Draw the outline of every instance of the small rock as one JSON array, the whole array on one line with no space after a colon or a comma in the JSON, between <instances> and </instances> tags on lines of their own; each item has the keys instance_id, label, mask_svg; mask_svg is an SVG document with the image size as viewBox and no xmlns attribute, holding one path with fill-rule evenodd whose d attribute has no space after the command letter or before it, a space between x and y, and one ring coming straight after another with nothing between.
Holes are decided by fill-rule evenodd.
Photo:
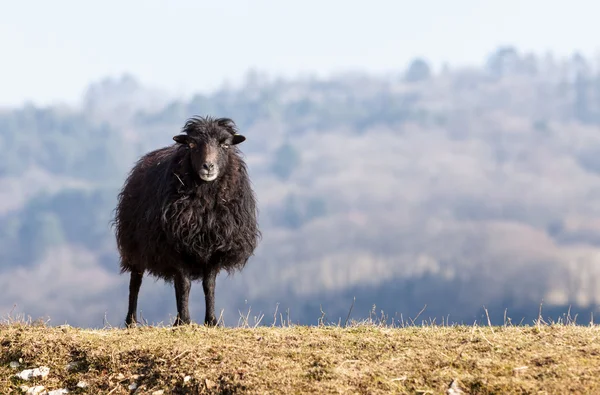
<instances>
[{"instance_id":1,"label":"small rock","mask_svg":"<svg viewBox=\"0 0 600 395\"><path fill-rule=\"evenodd\" d=\"M528 368L528 366L520 366L522 367L517 367L513 369L513 373L516 377L517 376L525 372Z\"/></svg>"},{"instance_id":2,"label":"small rock","mask_svg":"<svg viewBox=\"0 0 600 395\"><path fill-rule=\"evenodd\" d=\"M80 381L77 383L77 387L81 388L85 388L89 386L88 385L85 381Z\"/></svg>"},{"instance_id":3,"label":"small rock","mask_svg":"<svg viewBox=\"0 0 600 395\"><path fill-rule=\"evenodd\" d=\"M130 390L135 390L137 387L137 383L133 382L128 386L129 391Z\"/></svg>"},{"instance_id":4,"label":"small rock","mask_svg":"<svg viewBox=\"0 0 600 395\"><path fill-rule=\"evenodd\" d=\"M152 395L162 395L164 394L164 390L159 390L152 392Z\"/></svg>"},{"instance_id":5,"label":"small rock","mask_svg":"<svg viewBox=\"0 0 600 395\"><path fill-rule=\"evenodd\" d=\"M60 395L67 394L70 392L66 389L59 389L55 390L49 391L47 395Z\"/></svg>"},{"instance_id":6,"label":"small rock","mask_svg":"<svg viewBox=\"0 0 600 395\"><path fill-rule=\"evenodd\" d=\"M20 363L16 361L11 361L10 363L10 367L14 369L18 368L20 365Z\"/></svg>"},{"instance_id":7,"label":"small rock","mask_svg":"<svg viewBox=\"0 0 600 395\"><path fill-rule=\"evenodd\" d=\"M458 387L458 383L456 379L454 379L451 383L449 387L446 392L446 394L451 395L459 394L463 394L464 392Z\"/></svg>"},{"instance_id":8,"label":"small rock","mask_svg":"<svg viewBox=\"0 0 600 395\"><path fill-rule=\"evenodd\" d=\"M191 376L188 375L183 378L183 382L185 383L191 380Z\"/></svg>"},{"instance_id":9,"label":"small rock","mask_svg":"<svg viewBox=\"0 0 600 395\"><path fill-rule=\"evenodd\" d=\"M79 367L80 363L78 362L69 362L66 367L66 369L70 371L75 369Z\"/></svg>"},{"instance_id":10,"label":"small rock","mask_svg":"<svg viewBox=\"0 0 600 395\"><path fill-rule=\"evenodd\" d=\"M132 376L133 381L134 380L138 380L140 377L140 375L138 374L136 374Z\"/></svg>"},{"instance_id":11,"label":"small rock","mask_svg":"<svg viewBox=\"0 0 600 395\"><path fill-rule=\"evenodd\" d=\"M32 369L28 369L24 370L17 374L15 376L24 380L30 380L31 378L38 377L42 378L42 379L48 376L50 370L51 369L45 366L43 366L38 368Z\"/></svg>"},{"instance_id":12,"label":"small rock","mask_svg":"<svg viewBox=\"0 0 600 395\"><path fill-rule=\"evenodd\" d=\"M210 390L211 389L217 386L215 382L208 379L205 379L205 382L206 388Z\"/></svg>"},{"instance_id":13,"label":"small rock","mask_svg":"<svg viewBox=\"0 0 600 395\"><path fill-rule=\"evenodd\" d=\"M27 395L39 395L45 392L45 390L44 386L37 386L33 387L30 387L26 392Z\"/></svg>"},{"instance_id":14,"label":"small rock","mask_svg":"<svg viewBox=\"0 0 600 395\"><path fill-rule=\"evenodd\" d=\"M116 378L120 381L125 379L125 376L121 373L119 373Z\"/></svg>"}]
</instances>

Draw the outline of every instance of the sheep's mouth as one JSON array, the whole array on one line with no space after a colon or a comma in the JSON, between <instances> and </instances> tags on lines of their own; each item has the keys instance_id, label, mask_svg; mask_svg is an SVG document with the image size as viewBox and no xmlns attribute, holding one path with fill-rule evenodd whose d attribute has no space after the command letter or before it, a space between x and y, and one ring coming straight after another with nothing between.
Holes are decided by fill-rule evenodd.
<instances>
[{"instance_id":1,"label":"sheep's mouth","mask_svg":"<svg viewBox=\"0 0 600 395\"><path fill-rule=\"evenodd\" d=\"M215 180L218 176L218 172L200 172L199 175L200 179L204 180L202 181L210 182Z\"/></svg>"}]
</instances>

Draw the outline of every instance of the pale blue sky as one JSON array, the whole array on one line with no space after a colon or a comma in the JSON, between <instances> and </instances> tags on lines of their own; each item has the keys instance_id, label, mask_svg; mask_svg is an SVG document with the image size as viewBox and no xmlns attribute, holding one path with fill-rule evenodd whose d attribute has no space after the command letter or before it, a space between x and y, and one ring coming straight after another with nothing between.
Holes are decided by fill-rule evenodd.
<instances>
[{"instance_id":1,"label":"pale blue sky","mask_svg":"<svg viewBox=\"0 0 600 395\"><path fill-rule=\"evenodd\" d=\"M600 46L600 2L593 0L447 0L393 1L309 0L295 1L273 0L236 1L148 0L105 0L96 2L76 0L0 0L0 105L16 106L28 99L39 105L59 101L73 103L79 99L89 83L107 76L130 72L146 84L173 92L184 93L214 89L226 79L236 84L250 66L287 77L303 72L315 72L322 75L344 70L383 72L402 69L414 56L425 56L436 68L445 60L452 65L481 64L490 51L499 45L512 44L525 51L532 50L542 54L549 49L559 55L568 55L578 50L588 56L595 56Z\"/></svg>"}]
</instances>

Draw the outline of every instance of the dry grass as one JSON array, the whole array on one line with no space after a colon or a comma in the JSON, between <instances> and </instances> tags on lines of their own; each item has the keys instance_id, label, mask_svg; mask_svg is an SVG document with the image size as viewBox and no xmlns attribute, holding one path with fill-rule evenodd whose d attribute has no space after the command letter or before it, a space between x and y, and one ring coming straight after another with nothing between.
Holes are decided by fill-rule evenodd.
<instances>
[{"instance_id":1,"label":"dry grass","mask_svg":"<svg viewBox=\"0 0 600 395\"><path fill-rule=\"evenodd\" d=\"M181 328L143 326L139 328L90 330L67 327L51 327L18 322L0 325L0 394L21 393L21 385L41 384L49 390L68 388L71 393L118 394L134 393L127 387L134 381L138 386L138 393L203 393L421 393L444 394L453 380L466 393L600 393L600 326L540 325L527 327L429 326L396 328L380 325L326 326L308 327L304 326L219 328L207 328L197 325ZM19 370L43 365L51 369L48 377L27 382L13 377ZM23 362L18 369L10 367L10 362L19 360ZM76 387L80 380L90 385L84 389ZM75 369L68 370L67 365L73 362L79 363Z\"/></svg>"}]
</instances>

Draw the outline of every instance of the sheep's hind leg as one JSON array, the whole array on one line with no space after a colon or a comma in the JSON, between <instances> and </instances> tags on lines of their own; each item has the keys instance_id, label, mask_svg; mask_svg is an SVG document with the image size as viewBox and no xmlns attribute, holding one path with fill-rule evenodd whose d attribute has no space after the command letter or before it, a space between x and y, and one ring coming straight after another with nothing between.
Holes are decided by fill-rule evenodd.
<instances>
[{"instance_id":1,"label":"sheep's hind leg","mask_svg":"<svg viewBox=\"0 0 600 395\"><path fill-rule=\"evenodd\" d=\"M133 327L137 324L137 319L136 315L138 298L139 292L142 282L143 272L132 271L131 273L129 289L129 300L128 311L125 322L127 327Z\"/></svg>"},{"instance_id":2,"label":"sheep's hind leg","mask_svg":"<svg viewBox=\"0 0 600 395\"><path fill-rule=\"evenodd\" d=\"M174 326L178 326L184 324L189 324L191 321L189 311L189 294L191 287L191 280L186 276L182 273L178 273L174 280L175 291L176 295L177 311L178 312L177 317L175 321Z\"/></svg>"},{"instance_id":3,"label":"sheep's hind leg","mask_svg":"<svg viewBox=\"0 0 600 395\"><path fill-rule=\"evenodd\" d=\"M217 270L211 270L204 274L203 281L203 288L205 296L206 309L205 320L205 325L210 326L214 326L218 323L215 314L215 288L216 282Z\"/></svg>"}]
</instances>

